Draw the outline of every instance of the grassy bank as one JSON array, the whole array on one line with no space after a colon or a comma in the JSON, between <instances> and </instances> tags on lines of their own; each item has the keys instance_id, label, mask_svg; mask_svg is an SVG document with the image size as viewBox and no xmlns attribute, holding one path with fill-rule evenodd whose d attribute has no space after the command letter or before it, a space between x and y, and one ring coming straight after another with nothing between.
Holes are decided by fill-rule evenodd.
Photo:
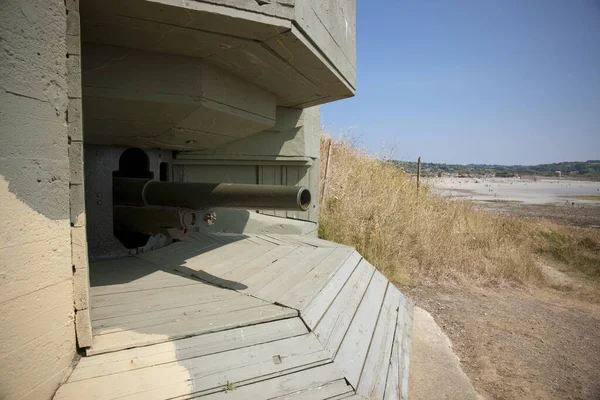
<instances>
[{"instance_id":1,"label":"grassy bank","mask_svg":"<svg viewBox=\"0 0 600 400\"><path fill-rule=\"evenodd\" d=\"M488 284L511 282L530 284L542 283L543 277L538 264L539 256L550 256L568 264L572 264L589 275L600 275L600 236L599 232L582 231L553 224L547 221L488 214L479 210L470 202L449 200L432 195L425 186L417 194L415 180L390 163L384 162L367 155L347 143L336 141L332 147L332 155L327 178L327 194L322 204L319 235L323 238L353 246L390 278L399 283L466 281ZM321 139L321 171L322 183L327 156L327 139Z\"/></svg>"}]
</instances>

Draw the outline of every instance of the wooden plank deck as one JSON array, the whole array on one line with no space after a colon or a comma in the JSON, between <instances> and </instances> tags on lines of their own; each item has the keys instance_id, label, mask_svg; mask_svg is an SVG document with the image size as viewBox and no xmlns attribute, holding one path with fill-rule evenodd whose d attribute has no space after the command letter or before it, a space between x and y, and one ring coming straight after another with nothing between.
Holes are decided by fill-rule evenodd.
<instances>
[{"instance_id":1,"label":"wooden plank deck","mask_svg":"<svg viewBox=\"0 0 600 400\"><path fill-rule=\"evenodd\" d=\"M67 382L57 391L56 399L132 399L211 398L327 399L357 398L376 399L406 399L412 315L412 305L403 294L352 248L298 235L223 235L193 234L183 241L155 251L128 258L97 263L90 266L93 342Z\"/></svg>"}]
</instances>

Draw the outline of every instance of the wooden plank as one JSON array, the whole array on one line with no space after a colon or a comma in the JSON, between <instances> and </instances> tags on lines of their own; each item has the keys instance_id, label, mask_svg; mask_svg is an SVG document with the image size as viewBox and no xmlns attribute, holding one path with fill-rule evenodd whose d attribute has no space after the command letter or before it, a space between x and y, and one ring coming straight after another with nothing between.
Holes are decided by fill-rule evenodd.
<instances>
[{"instance_id":1,"label":"wooden plank","mask_svg":"<svg viewBox=\"0 0 600 400\"><path fill-rule=\"evenodd\" d=\"M351 248L336 248L327 259L312 270L301 280L294 286L289 291L286 295L281 297L280 302L290 307L298 309L302 309L314 299L334 276L344 263L351 255L355 251Z\"/></svg>"},{"instance_id":2,"label":"wooden plank","mask_svg":"<svg viewBox=\"0 0 600 400\"><path fill-rule=\"evenodd\" d=\"M236 242L241 242L245 241L248 237L246 234L238 233L215 232L213 233L205 233L202 235L213 239L224 244L228 244Z\"/></svg>"},{"instance_id":3,"label":"wooden plank","mask_svg":"<svg viewBox=\"0 0 600 400\"><path fill-rule=\"evenodd\" d=\"M183 273L183 268L192 273L202 270L207 274L210 274L220 276L234 269L238 266L243 265L267 252L277 246L273 244L261 245L254 244L246 249L240 249L239 251L235 249L226 257L221 257L212 262L206 262L202 260L192 260L183 267L176 268Z\"/></svg>"},{"instance_id":4,"label":"wooden plank","mask_svg":"<svg viewBox=\"0 0 600 400\"><path fill-rule=\"evenodd\" d=\"M207 397L207 399L214 400L241 400L265 398L274 398L313 388L319 387L344 378L339 370L334 364L330 363L325 365L300 371L296 373L283 376L249 385L238 387L231 391L217 393Z\"/></svg>"},{"instance_id":5,"label":"wooden plank","mask_svg":"<svg viewBox=\"0 0 600 400\"><path fill-rule=\"evenodd\" d=\"M339 364L340 368L345 374L346 379L356 388L367 356L367 354L382 306L388 284L388 280L378 271L376 271L368 287L335 357L335 362Z\"/></svg>"},{"instance_id":6,"label":"wooden plank","mask_svg":"<svg viewBox=\"0 0 600 400\"><path fill-rule=\"evenodd\" d=\"M210 285L200 283L192 286L185 286L183 289L179 287L173 287L157 289L151 291L122 293L112 295L100 296L93 299L94 320L125 315L130 315L142 312L172 308L186 305L210 303L222 299L234 297L236 294L226 290L220 289Z\"/></svg>"},{"instance_id":7,"label":"wooden plank","mask_svg":"<svg viewBox=\"0 0 600 400\"><path fill-rule=\"evenodd\" d=\"M166 291L177 289L169 289L170 287L183 286L202 287L208 285L197 278L172 270L159 270L135 279L125 280L121 283L95 287L91 287L91 294L97 301L96 306L112 304L118 304L118 299L129 296L133 298L140 298L147 295L146 291L157 293L163 290ZM211 285L207 291L216 291ZM115 272L114 275L119 275L119 272Z\"/></svg>"},{"instance_id":8,"label":"wooden plank","mask_svg":"<svg viewBox=\"0 0 600 400\"><path fill-rule=\"evenodd\" d=\"M213 276L205 275L200 274L203 280L226 287L232 288L237 287L239 282L276 262L296 249L296 247L288 246L277 246L266 253L231 271L218 278Z\"/></svg>"},{"instance_id":9,"label":"wooden plank","mask_svg":"<svg viewBox=\"0 0 600 400\"><path fill-rule=\"evenodd\" d=\"M270 304L267 302L259 299L241 295L238 296L216 300L210 303L200 304L192 304L185 306L179 306L161 310L103 319L93 321L94 335L99 335L119 332L129 330L136 330L145 329L160 324L171 323L175 324L182 319L208 317L219 313L223 313L252 308Z\"/></svg>"},{"instance_id":10,"label":"wooden plank","mask_svg":"<svg viewBox=\"0 0 600 400\"><path fill-rule=\"evenodd\" d=\"M339 398L340 396L354 394L354 390L343 378L318 387L313 387L298 391L294 393L276 397L272 400L321 400L326 399Z\"/></svg>"},{"instance_id":11,"label":"wooden plank","mask_svg":"<svg viewBox=\"0 0 600 400\"><path fill-rule=\"evenodd\" d=\"M328 256L333 252L333 248L315 248L307 257L303 259L292 268L288 268L260 289L254 293L256 297L272 301L273 302L278 302L281 296L286 293L300 280Z\"/></svg>"},{"instance_id":12,"label":"wooden plank","mask_svg":"<svg viewBox=\"0 0 600 400\"><path fill-rule=\"evenodd\" d=\"M205 242L194 239L195 240L178 242L173 243L168 246L155 250L138 254L135 257L161 266L175 263L175 260L184 260L210 251L223 246L221 244L215 241Z\"/></svg>"},{"instance_id":13,"label":"wooden plank","mask_svg":"<svg viewBox=\"0 0 600 400\"><path fill-rule=\"evenodd\" d=\"M69 398L138 399L162 399L214 391L223 391L226 387L258 379L265 379L283 374L287 371L306 365L316 365L329 362L328 356L314 336L309 334L208 355L130 371L123 373L104 376L66 384L60 390L55 399Z\"/></svg>"},{"instance_id":14,"label":"wooden plank","mask_svg":"<svg viewBox=\"0 0 600 400\"><path fill-rule=\"evenodd\" d=\"M412 340L413 305L405 296L401 302L401 307L404 307L405 311L402 320L399 314L398 324L403 326L403 330L400 332L397 327L397 335L401 334L400 343L401 344L399 352L399 371L400 391L400 399L404 400L408 400L410 353Z\"/></svg>"},{"instance_id":15,"label":"wooden plank","mask_svg":"<svg viewBox=\"0 0 600 400\"><path fill-rule=\"evenodd\" d=\"M390 364L390 360L396 327L401 294L393 284L389 284L387 290L376 327L358 384L357 393L361 394L368 398L377 399L383 399L386 387L386 381Z\"/></svg>"},{"instance_id":16,"label":"wooden plank","mask_svg":"<svg viewBox=\"0 0 600 400\"><path fill-rule=\"evenodd\" d=\"M394 338L390 368L388 372L387 382L386 386L385 399L401 399L406 400L408 397L408 368L410 349L410 341L412 334L412 303L400 292L400 303L398 311L398 316Z\"/></svg>"},{"instance_id":17,"label":"wooden plank","mask_svg":"<svg viewBox=\"0 0 600 400\"><path fill-rule=\"evenodd\" d=\"M258 235L254 234L256 235L251 235L250 239L252 240L256 243L260 245L267 244L276 244L271 241L268 241L263 239Z\"/></svg>"},{"instance_id":18,"label":"wooden plank","mask_svg":"<svg viewBox=\"0 0 600 400\"><path fill-rule=\"evenodd\" d=\"M283 241L279 239L274 238L268 235L260 234L255 235L255 236L263 240L279 245L291 245L287 242Z\"/></svg>"},{"instance_id":19,"label":"wooden plank","mask_svg":"<svg viewBox=\"0 0 600 400\"><path fill-rule=\"evenodd\" d=\"M300 318L291 318L262 324L255 325L202 335L176 341L104 354L91 357L85 357L81 359L69 379L70 383L101 376L112 375L137 369L152 367L158 365L222 352L301 335L309 333Z\"/></svg>"},{"instance_id":20,"label":"wooden plank","mask_svg":"<svg viewBox=\"0 0 600 400\"><path fill-rule=\"evenodd\" d=\"M177 270L182 272L191 274L208 266L220 263L229 259L234 255L254 250L258 246L249 242L241 241L214 248L204 253L182 259L174 259L176 260L165 259L165 263L172 265Z\"/></svg>"},{"instance_id":21,"label":"wooden plank","mask_svg":"<svg viewBox=\"0 0 600 400\"><path fill-rule=\"evenodd\" d=\"M139 331L128 331L94 337L94 345L85 352L90 355L131 348L137 346L143 346L211 332L215 332L238 327L288 318L297 316L297 311L273 305L267 305L228 313L224 313L202 318L188 318L172 323L167 323L150 327Z\"/></svg>"},{"instance_id":22,"label":"wooden plank","mask_svg":"<svg viewBox=\"0 0 600 400\"><path fill-rule=\"evenodd\" d=\"M265 234L265 237L266 236L273 239L274 240L278 240L286 243L292 245L301 246L303 246L320 247L308 244L302 241L295 238L296 235L292 235L272 234Z\"/></svg>"},{"instance_id":23,"label":"wooden plank","mask_svg":"<svg viewBox=\"0 0 600 400\"><path fill-rule=\"evenodd\" d=\"M131 282L94 287L90 288L90 295L92 299L124 293L148 291L157 289L173 287L178 287L182 288L186 286L202 284L200 280L194 277L186 276L176 271L157 271L150 275L144 276Z\"/></svg>"},{"instance_id":24,"label":"wooden plank","mask_svg":"<svg viewBox=\"0 0 600 400\"><path fill-rule=\"evenodd\" d=\"M247 294L253 295L259 290L288 269L294 268L313 252L315 248L303 247L298 247L292 251L271 264L264 267L240 282L248 287L242 291Z\"/></svg>"},{"instance_id":25,"label":"wooden plank","mask_svg":"<svg viewBox=\"0 0 600 400\"><path fill-rule=\"evenodd\" d=\"M314 332L325 347L329 350L332 357L335 355L350 324L375 271L374 267L363 259L356 268L317 326L315 327Z\"/></svg>"},{"instance_id":26,"label":"wooden plank","mask_svg":"<svg viewBox=\"0 0 600 400\"><path fill-rule=\"evenodd\" d=\"M294 235L296 239L308 244L320 247L350 247L345 245L325 240L319 238L306 235Z\"/></svg>"},{"instance_id":27,"label":"wooden plank","mask_svg":"<svg viewBox=\"0 0 600 400\"><path fill-rule=\"evenodd\" d=\"M398 348L399 342L395 333L394 337L390 361L386 379L386 385L384 397L384 400L399 400L401 390L399 376L399 352Z\"/></svg>"},{"instance_id":28,"label":"wooden plank","mask_svg":"<svg viewBox=\"0 0 600 400\"><path fill-rule=\"evenodd\" d=\"M221 243L212 237L214 235L211 235L199 232L191 232L191 233L184 237L185 238L190 238L194 240L195 241L205 242L219 244Z\"/></svg>"},{"instance_id":29,"label":"wooden plank","mask_svg":"<svg viewBox=\"0 0 600 400\"><path fill-rule=\"evenodd\" d=\"M316 326L342 288L343 287L358 264L363 258L358 252L354 251L345 261L333 277L309 304L305 304L305 306L301 311L302 318L308 326L312 329Z\"/></svg>"},{"instance_id":30,"label":"wooden plank","mask_svg":"<svg viewBox=\"0 0 600 400\"><path fill-rule=\"evenodd\" d=\"M147 261L134 257L127 257L108 261L95 262L90 264L89 269L90 287L97 287L106 286L131 282L141 278L149 279L160 278L162 277L156 273L164 269L162 267Z\"/></svg>"}]
</instances>

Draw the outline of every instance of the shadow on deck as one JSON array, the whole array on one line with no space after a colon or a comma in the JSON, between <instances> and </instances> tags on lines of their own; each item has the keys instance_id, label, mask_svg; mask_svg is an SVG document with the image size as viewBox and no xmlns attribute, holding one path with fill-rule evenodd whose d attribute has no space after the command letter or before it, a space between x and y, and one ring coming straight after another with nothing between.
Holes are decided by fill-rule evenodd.
<instances>
[{"instance_id":1,"label":"shadow on deck","mask_svg":"<svg viewBox=\"0 0 600 400\"><path fill-rule=\"evenodd\" d=\"M212 235L194 234L189 239L158 250L123 259L102 262L91 265L91 298L94 341L68 381L57 393L56 399L85 398L125 398L162 399L183 396L221 398L312 398L406 398L412 305L392 284L352 248L309 237L292 235Z\"/></svg>"}]
</instances>

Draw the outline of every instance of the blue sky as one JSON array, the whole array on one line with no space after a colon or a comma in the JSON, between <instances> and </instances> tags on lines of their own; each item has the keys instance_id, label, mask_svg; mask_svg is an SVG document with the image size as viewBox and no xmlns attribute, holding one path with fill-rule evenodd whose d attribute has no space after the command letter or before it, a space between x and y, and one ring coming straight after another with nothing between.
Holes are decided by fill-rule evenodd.
<instances>
[{"instance_id":1,"label":"blue sky","mask_svg":"<svg viewBox=\"0 0 600 400\"><path fill-rule=\"evenodd\" d=\"M414 160L420 155L428 162L506 164L529 164L600 159L600 0L357 0L357 90L356 97L321 106L323 129L334 134L351 131L370 152L379 153L382 146L394 149L394 159Z\"/></svg>"}]
</instances>

